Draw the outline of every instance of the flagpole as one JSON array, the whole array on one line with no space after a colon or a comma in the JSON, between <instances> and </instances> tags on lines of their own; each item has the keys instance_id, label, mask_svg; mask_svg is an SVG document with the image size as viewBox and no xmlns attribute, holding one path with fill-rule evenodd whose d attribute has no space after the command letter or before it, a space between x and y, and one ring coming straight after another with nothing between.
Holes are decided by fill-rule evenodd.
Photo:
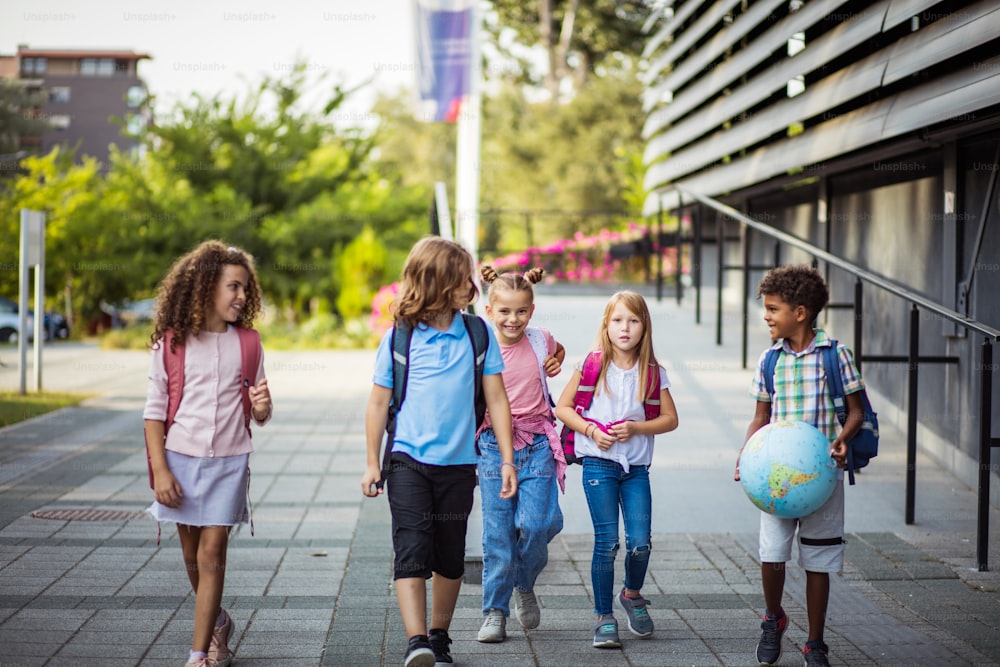
<instances>
[{"instance_id":1,"label":"flagpole","mask_svg":"<svg viewBox=\"0 0 1000 667\"><path fill-rule=\"evenodd\" d=\"M472 0L470 12L469 41L469 80L468 93L463 100L459 113L457 126L456 177L456 233L458 240L472 255L478 263L479 203L481 139L481 79L482 75L480 45L480 33L481 11L477 0Z\"/></svg>"}]
</instances>

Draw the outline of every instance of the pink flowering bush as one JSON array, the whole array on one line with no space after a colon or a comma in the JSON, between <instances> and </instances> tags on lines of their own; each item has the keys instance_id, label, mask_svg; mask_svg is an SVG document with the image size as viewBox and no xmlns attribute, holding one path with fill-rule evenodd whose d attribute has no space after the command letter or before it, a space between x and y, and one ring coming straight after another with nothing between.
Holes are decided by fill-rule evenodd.
<instances>
[{"instance_id":1,"label":"pink flowering bush","mask_svg":"<svg viewBox=\"0 0 1000 667\"><path fill-rule=\"evenodd\" d=\"M640 253L620 258L612 257L611 248L615 245L641 241L648 236L648 229L631 221L624 230L609 230L605 228L594 234L575 233L572 238L562 239L541 247L534 247L485 260L500 272L511 271L523 272L538 265L545 269L547 282L569 281L574 282L623 282L644 280L647 272L646 257ZM662 249L664 271L668 276L674 269L676 258L676 248L670 247ZM650 262L655 262L655 257L650 257Z\"/></svg>"},{"instance_id":2,"label":"pink flowering bush","mask_svg":"<svg viewBox=\"0 0 1000 667\"><path fill-rule=\"evenodd\" d=\"M399 283L395 282L391 284L380 288L373 298L371 308L371 314L369 320L369 328L380 336L393 325L392 303L396 299L399 289Z\"/></svg>"},{"instance_id":3,"label":"pink flowering bush","mask_svg":"<svg viewBox=\"0 0 1000 667\"><path fill-rule=\"evenodd\" d=\"M649 229L631 221L624 230L602 229L591 236L578 231L572 238L558 240L545 246L533 247L499 256L483 258L483 264L490 264L500 273L510 271L523 272L537 266L545 270L545 283L566 282L643 282L657 269L656 249L648 255L641 250L649 247ZM381 287L372 300L369 324L372 331L381 335L393 325L392 304L398 294L399 282ZM674 246L658 249L662 259L663 274L670 281L676 273L677 251ZM635 243L635 253L617 253L620 257L612 257L612 246ZM691 224L685 219L681 225Z\"/></svg>"}]
</instances>

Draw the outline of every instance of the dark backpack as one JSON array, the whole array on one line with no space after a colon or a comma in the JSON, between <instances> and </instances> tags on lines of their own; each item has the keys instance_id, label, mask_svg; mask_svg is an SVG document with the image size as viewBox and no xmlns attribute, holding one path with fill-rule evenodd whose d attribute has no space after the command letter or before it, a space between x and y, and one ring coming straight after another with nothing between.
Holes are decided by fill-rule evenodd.
<instances>
[{"instance_id":1,"label":"dark backpack","mask_svg":"<svg viewBox=\"0 0 1000 667\"><path fill-rule=\"evenodd\" d=\"M867 466L872 458L877 457L879 436L877 414L872 408L866 391L862 388L861 393L864 415L862 427L858 431L848 442L847 467L850 485L855 485L855 471ZM847 413L837 351L838 341L832 339L829 346L821 347L828 388L834 405L839 423L843 426L846 422ZM772 348L767 351L762 368L762 373L766 389L773 401L774 391L774 372L781 349Z\"/></svg>"},{"instance_id":2,"label":"dark backpack","mask_svg":"<svg viewBox=\"0 0 1000 667\"><path fill-rule=\"evenodd\" d=\"M580 381L574 399L574 410L582 416L582 412L590 407L594 396L601 369L601 351L593 351L587 355L582 365ZM660 413L660 384L659 369L655 368L649 394L644 402L645 420L655 419ZM560 436L564 454L567 464L582 463L581 458L575 455L575 431L564 424Z\"/></svg>"},{"instance_id":3,"label":"dark backpack","mask_svg":"<svg viewBox=\"0 0 1000 667\"><path fill-rule=\"evenodd\" d=\"M182 344L177 345L174 351L170 349L173 331L167 330L161 343L165 369L167 374L168 400L164 434L166 435L174 421L177 410L182 399L185 379L184 370L186 347ZM248 433L252 438L250 426L252 405L249 395L249 387L256 384L256 375L260 360L260 338L257 330L240 327L235 327L240 339L241 357L241 389L244 425ZM147 460L150 488L154 488L154 479L148 453L147 442Z\"/></svg>"},{"instance_id":4,"label":"dark backpack","mask_svg":"<svg viewBox=\"0 0 1000 667\"><path fill-rule=\"evenodd\" d=\"M390 335L390 346L392 357L393 386L386 425L387 439L382 462L382 473L379 485L383 484L388 473L396 426L396 417L405 399L408 375L410 341L412 337L412 327L397 321ZM474 351L474 396L476 423L477 430L485 419L486 403L482 388L482 381L489 338L485 322L477 316L461 312L465 327Z\"/></svg>"}]
</instances>

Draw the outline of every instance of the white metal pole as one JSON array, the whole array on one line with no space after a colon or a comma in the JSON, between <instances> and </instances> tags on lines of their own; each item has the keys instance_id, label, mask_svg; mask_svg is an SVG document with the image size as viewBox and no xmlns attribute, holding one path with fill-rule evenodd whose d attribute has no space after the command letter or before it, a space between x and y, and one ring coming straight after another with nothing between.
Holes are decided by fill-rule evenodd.
<instances>
[{"instance_id":1,"label":"white metal pole","mask_svg":"<svg viewBox=\"0 0 1000 667\"><path fill-rule=\"evenodd\" d=\"M33 340L35 387L37 392L41 392L43 388L42 383L42 353L45 337L45 329L44 325L45 313L44 288L45 284L45 214L36 212L33 232L37 233L38 255L36 259L35 270L34 326L34 342Z\"/></svg>"},{"instance_id":2,"label":"white metal pole","mask_svg":"<svg viewBox=\"0 0 1000 667\"><path fill-rule=\"evenodd\" d=\"M479 40L480 36L481 14L478 1L474 0L470 12L470 71L469 91L461 106L458 120L456 162L456 229L458 240L478 262L479 197L481 136L481 69Z\"/></svg>"},{"instance_id":3,"label":"white metal pole","mask_svg":"<svg viewBox=\"0 0 1000 667\"><path fill-rule=\"evenodd\" d=\"M27 350L26 346L29 269L30 264L28 251L29 243L28 244L31 210L22 207L20 218L19 278L18 344L19 374L19 393L22 395L26 394L26 372Z\"/></svg>"},{"instance_id":4,"label":"white metal pole","mask_svg":"<svg viewBox=\"0 0 1000 667\"><path fill-rule=\"evenodd\" d=\"M435 202L439 228L441 237L449 241L454 241L454 236L450 214L446 184L439 181L435 183Z\"/></svg>"}]
</instances>

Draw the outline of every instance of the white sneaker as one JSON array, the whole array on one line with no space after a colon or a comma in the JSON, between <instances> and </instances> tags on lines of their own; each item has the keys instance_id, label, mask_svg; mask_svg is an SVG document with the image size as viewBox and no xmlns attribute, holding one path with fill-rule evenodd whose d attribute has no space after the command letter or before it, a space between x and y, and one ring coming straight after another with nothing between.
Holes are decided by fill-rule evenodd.
<instances>
[{"instance_id":1,"label":"white sneaker","mask_svg":"<svg viewBox=\"0 0 1000 667\"><path fill-rule=\"evenodd\" d=\"M514 588L513 597L516 615L518 620L524 629L533 629L537 628L540 622L540 609L535 594L531 591L523 592Z\"/></svg>"},{"instance_id":2,"label":"white sneaker","mask_svg":"<svg viewBox=\"0 0 1000 667\"><path fill-rule=\"evenodd\" d=\"M505 628L506 624L506 618L501 610L497 609L490 609L485 618L477 638L479 642L488 643L498 643L504 641L506 634Z\"/></svg>"}]
</instances>

